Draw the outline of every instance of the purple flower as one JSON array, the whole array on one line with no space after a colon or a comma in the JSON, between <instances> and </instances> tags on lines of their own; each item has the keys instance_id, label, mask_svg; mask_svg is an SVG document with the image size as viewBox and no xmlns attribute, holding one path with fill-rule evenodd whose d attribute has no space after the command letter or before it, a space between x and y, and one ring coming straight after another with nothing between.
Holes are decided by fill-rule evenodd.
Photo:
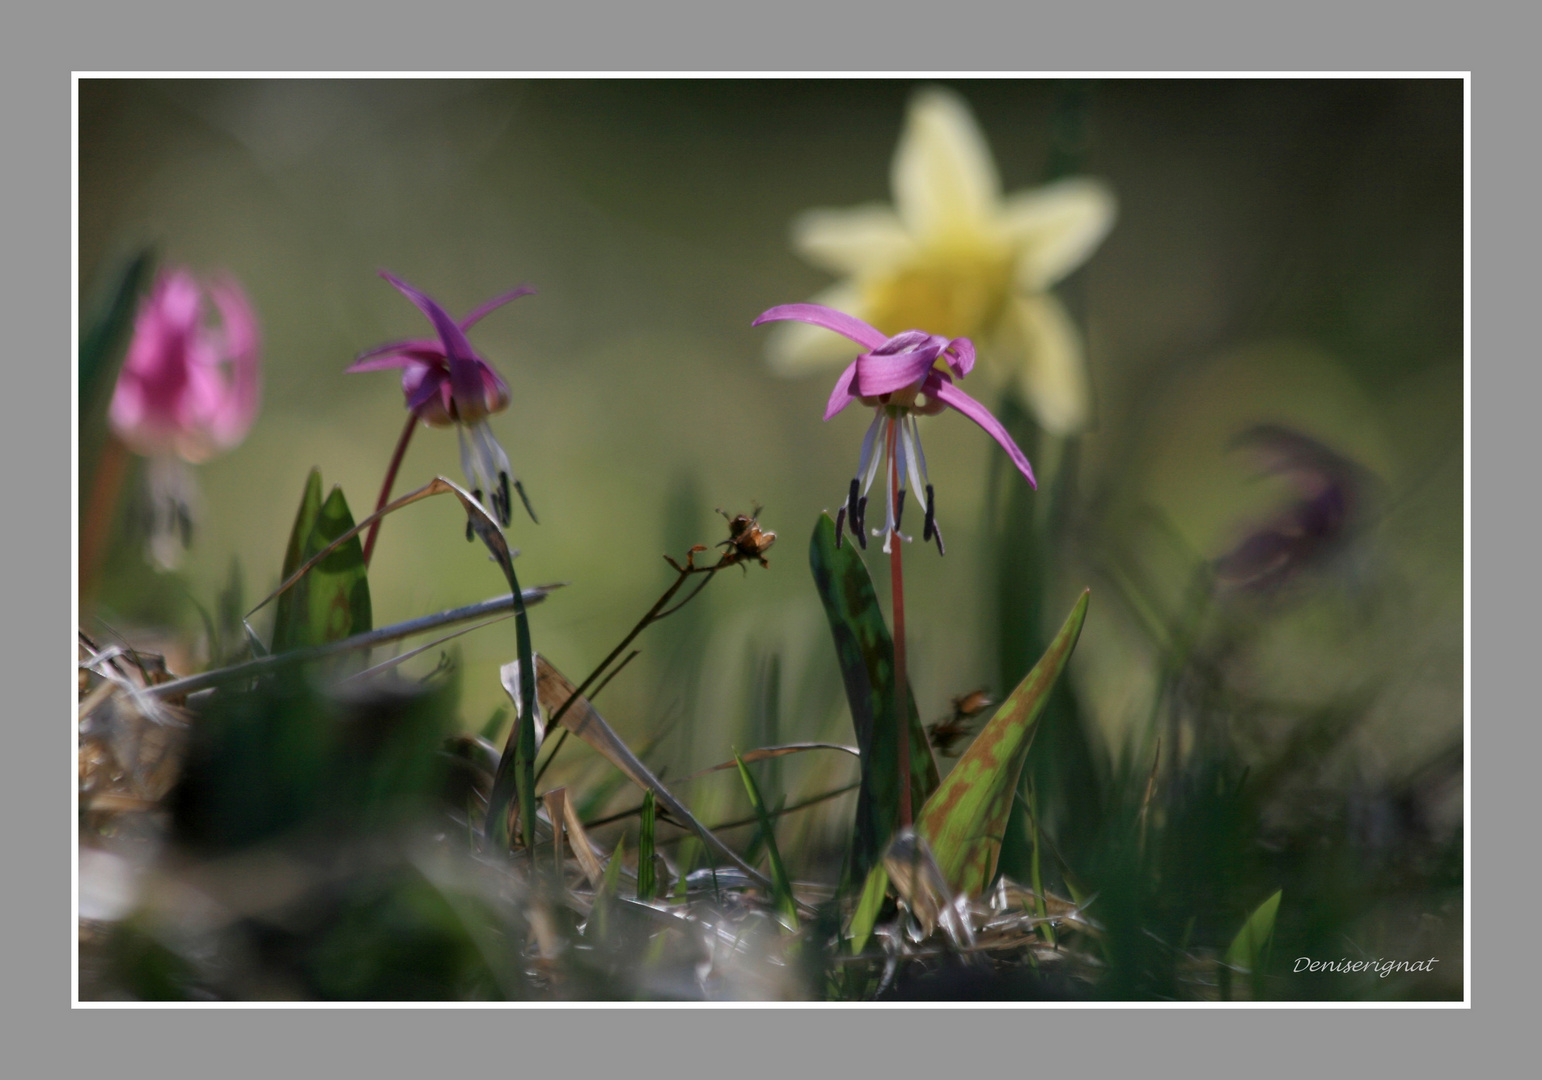
<instances>
[{"instance_id":1,"label":"purple flower","mask_svg":"<svg viewBox=\"0 0 1542 1080\"><path fill-rule=\"evenodd\" d=\"M896 493L889 502L884 529L872 532L885 537L884 550L889 551L891 534L910 539L899 532L907 485L927 497L923 541L935 539L940 553L945 549L936 523L934 492L928 478L915 415L934 415L950 407L974 421L997 441L1031 485L1037 487L1030 463L1000 423L980 404L953 384L967 375L974 366L975 350L969 338L947 338L912 329L890 338L861 320L820 304L802 303L777 306L759 315L752 325L789 319L833 330L867 349L845 368L832 391L824 414L827 421L858 399L876 411L863 441L858 468L837 523L837 543L843 522L850 520L853 534L864 548L866 494L877 474L881 455L888 459L889 489Z\"/></svg>"},{"instance_id":2,"label":"purple flower","mask_svg":"<svg viewBox=\"0 0 1542 1080\"><path fill-rule=\"evenodd\" d=\"M1271 518L1254 524L1234 547L1215 561L1214 568L1221 584L1266 593L1276 591L1306 570L1327 566L1351 542L1364 521L1363 507L1372 479L1368 470L1313 438L1277 424L1259 424L1244 431L1233 440L1233 447L1250 449L1263 473L1281 476L1296 489L1297 498L1277 510Z\"/></svg>"},{"instance_id":3,"label":"purple flower","mask_svg":"<svg viewBox=\"0 0 1542 1080\"><path fill-rule=\"evenodd\" d=\"M260 405L260 347L257 321L244 292L228 276L202 286L185 268L163 269L137 313L133 334L111 398L107 419L114 434L130 450L149 459L145 475L148 500L136 517L145 530L150 557L163 568L173 569L191 542L196 516L196 484L190 467L240 443L250 429ZM206 319L205 291L220 315L218 325Z\"/></svg>"},{"instance_id":4,"label":"purple flower","mask_svg":"<svg viewBox=\"0 0 1542 1080\"><path fill-rule=\"evenodd\" d=\"M109 406L109 422L115 434L134 452L152 458L174 455L194 464L241 443L255 418L260 402L259 334L256 319L242 289L230 278L213 281L206 289L221 317L218 327L205 321L204 289L186 269L163 270L138 310L133 335Z\"/></svg>"},{"instance_id":5,"label":"purple flower","mask_svg":"<svg viewBox=\"0 0 1542 1080\"><path fill-rule=\"evenodd\" d=\"M490 364L473 350L465 333L480 319L510 301L536 291L525 285L484 303L457 323L431 298L383 270L380 275L412 301L432 323L438 339L416 339L382 345L362 353L346 371L359 372L401 367L405 405L427 424L438 427L457 426L463 470L479 502L485 492L491 493L494 514L505 528L511 521L510 483L534 521L535 517L519 481L514 477L506 454L492 434L486 417L507 407L510 399L509 387Z\"/></svg>"}]
</instances>

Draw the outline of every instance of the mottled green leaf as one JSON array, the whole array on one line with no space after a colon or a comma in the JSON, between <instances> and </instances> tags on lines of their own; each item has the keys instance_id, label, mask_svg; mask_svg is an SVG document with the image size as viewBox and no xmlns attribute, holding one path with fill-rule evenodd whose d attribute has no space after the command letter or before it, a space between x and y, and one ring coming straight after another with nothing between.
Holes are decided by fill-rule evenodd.
<instances>
[{"instance_id":1,"label":"mottled green leaf","mask_svg":"<svg viewBox=\"0 0 1542 1080\"><path fill-rule=\"evenodd\" d=\"M1233 940L1224 957L1226 964L1250 972L1257 971L1272 936L1277 912L1282 896L1282 889L1269 896L1249 917Z\"/></svg>"},{"instance_id":2,"label":"mottled green leaf","mask_svg":"<svg viewBox=\"0 0 1542 1080\"><path fill-rule=\"evenodd\" d=\"M816 524L810 544L810 565L832 632L862 760L862 773L849 867L852 878L864 876L879 859L899 821L898 742L895 737L894 650L868 571L853 544L836 547L834 521L825 513ZM921 806L938 787L938 771L912 695L907 687L912 806Z\"/></svg>"},{"instance_id":3,"label":"mottled green leaf","mask_svg":"<svg viewBox=\"0 0 1542 1080\"><path fill-rule=\"evenodd\" d=\"M1045 654L1001 706L917 816L916 829L925 836L951 888L974 896L983 892L993 879L1014 793L1032 738L1035 723L1076 644L1086 613L1090 592L1085 590Z\"/></svg>"},{"instance_id":4,"label":"mottled green leaf","mask_svg":"<svg viewBox=\"0 0 1542 1080\"><path fill-rule=\"evenodd\" d=\"M789 927L795 931L798 927L798 918L790 880L783 864L775 837L773 823L758 787L743 760L735 750L735 758L740 776L752 807L759 820L760 828L766 845L770 866L774 900Z\"/></svg>"},{"instance_id":5,"label":"mottled green leaf","mask_svg":"<svg viewBox=\"0 0 1542 1080\"><path fill-rule=\"evenodd\" d=\"M371 629L371 604L361 544L356 536L332 551L278 598L271 651L278 652L336 641ZM282 574L286 580L303 564L355 526L341 489L335 486L324 503L321 497L322 481L318 468L310 472L288 545Z\"/></svg>"}]
</instances>

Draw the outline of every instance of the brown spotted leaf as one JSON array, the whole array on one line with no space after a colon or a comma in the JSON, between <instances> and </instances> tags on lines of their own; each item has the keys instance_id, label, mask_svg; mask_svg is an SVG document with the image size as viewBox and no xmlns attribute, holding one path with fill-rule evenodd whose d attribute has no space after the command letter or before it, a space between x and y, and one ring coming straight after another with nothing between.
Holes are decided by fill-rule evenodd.
<instances>
[{"instance_id":1,"label":"brown spotted leaf","mask_svg":"<svg viewBox=\"0 0 1542 1080\"><path fill-rule=\"evenodd\" d=\"M983 892L994 876L1013 796L1029 747L1036 721L1079 638L1091 591L1084 592L1042 658L1000 707L962 758L921 809L916 821L917 830L926 838L951 889L973 896Z\"/></svg>"}]
</instances>

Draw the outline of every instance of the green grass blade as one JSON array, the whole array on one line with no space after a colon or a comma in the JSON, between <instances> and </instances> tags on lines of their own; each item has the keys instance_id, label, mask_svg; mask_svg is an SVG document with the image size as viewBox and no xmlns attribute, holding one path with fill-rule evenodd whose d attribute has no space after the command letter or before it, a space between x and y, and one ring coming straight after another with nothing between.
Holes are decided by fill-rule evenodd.
<instances>
[{"instance_id":1,"label":"green grass blade","mask_svg":"<svg viewBox=\"0 0 1542 1080\"><path fill-rule=\"evenodd\" d=\"M880 861L869 871L852 918L848 933L853 954L860 954L865 946L882 907L888 884L888 873Z\"/></svg>"},{"instance_id":2,"label":"green grass blade","mask_svg":"<svg viewBox=\"0 0 1542 1080\"><path fill-rule=\"evenodd\" d=\"M759 819L761 832L765 842L770 864L774 900L790 929L797 931L799 923L790 880L783 864L774 834L774 826L758 787L742 759L734 752L740 776L754 811Z\"/></svg>"},{"instance_id":3,"label":"green grass blade","mask_svg":"<svg viewBox=\"0 0 1542 1080\"><path fill-rule=\"evenodd\" d=\"M650 791L644 794L640 823L637 882L637 900L646 903L655 899L656 889L656 878L654 862L655 844L656 803L654 793Z\"/></svg>"},{"instance_id":4,"label":"green grass blade","mask_svg":"<svg viewBox=\"0 0 1542 1080\"><path fill-rule=\"evenodd\" d=\"M1077 642L1086 614L1090 592L1085 590L1043 657L1005 701L917 816L917 830L925 836L951 889L973 895L981 894L993 879L1016 788L1027 754L1035 723Z\"/></svg>"},{"instance_id":5,"label":"green grass blade","mask_svg":"<svg viewBox=\"0 0 1542 1080\"><path fill-rule=\"evenodd\" d=\"M279 597L271 646L273 653L338 641L372 629L371 603L361 545L356 536L327 555L290 589ZM321 497L322 482L319 470L310 471L286 552L283 577L288 578L298 567L355 527L342 490L336 486L324 502Z\"/></svg>"},{"instance_id":6,"label":"green grass blade","mask_svg":"<svg viewBox=\"0 0 1542 1080\"><path fill-rule=\"evenodd\" d=\"M1283 890L1277 891L1260 904L1247 919L1231 943L1224 957L1225 963L1233 967L1245 970L1251 973L1259 970L1272 937L1275 921Z\"/></svg>"},{"instance_id":7,"label":"green grass blade","mask_svg":"<svg viewBox=\"0 0 1542 1080\"><path fill-rule=\"evenodd\" d=\"M136 313L138 297L151 276L155 259L150 249L143 249L125 266L115 286L97 309L89 326L83 328L79 339L78 368L79 407L84 411L91 410L117 373Z\"/></svg>"},{"instance_id":8,"label":"green grass blade","mask_svg":"<svg viewBox=\"0 0 1542 1080\"><path fill-rule=\"evenodd\" d=\"M864 875L880 858L898 822L898 746L895 733L893 641L885 624L868 571L854 545L848 543L836 548L834 522L826 513L817 521L810 543L810 566L830 625L862 759L862 779L852 842L850 871L853 877ZM938 771L912 695L908 693L912 806L922 806L938 786Z\"/></svg>"}]
</instances>

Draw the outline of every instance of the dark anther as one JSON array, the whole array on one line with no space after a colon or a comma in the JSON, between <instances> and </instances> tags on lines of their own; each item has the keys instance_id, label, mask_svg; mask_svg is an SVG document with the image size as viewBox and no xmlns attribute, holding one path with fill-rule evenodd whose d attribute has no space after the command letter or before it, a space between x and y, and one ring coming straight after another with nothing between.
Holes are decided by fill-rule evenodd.
<instances>
[{"instance_id":1,"label":"dark anther","mask_svg":"<svg viewBox=\"0 0 1542 1080\"><path fill-rule=\"evenodd\" d=\"M838 550L842 545L842 535L847 511L844 505L838 511L835 524L835 545Z\"/></svg>"},{"instance_id":2,"label":"dark anther","mask_svg":"<svg viewBox=\"0 0 1542 1080\"><path fill-rule=\"evenodd\" d=\"M930 540L935 527L935 509L934 490L932 485L928 484L926 490L926 508L923 532L923 541Z\"/></svg>"},{"instance_id":3,"label":"dark anther","mask_svg":"<svg viewBox=\"0 0 1542 1080\"><path fill-rule=\"evenodd\" d=\"M176 505L176 518L179 529L183 547L190 548L192 541L193 526L187 506L179 502Z\"/></svg>"},{"instance_id":4,"label":"dark anther","mask_svg":"<svg viewBox=\"0 0 1542 1080\"><path fill-rule=\"evenodd\" d=\"M867 546L865 519L865 510L868 500L864 495L858 502L856 511L853 515L853 532L859 542L860 547L865 550Z\"/></svg>"},{"instance_id":5,"label":"dark anther","mask_svg":"<svg viewBox=\"0 0 1542 1080\"><path fill-rule=\"evenodd\" d=\"M533 523L539 523L527 496L520 481L516 480L512 483L515 490L520 496L522 503Z\"/></svg>"},{"instance_id":6,"label":"dark anther","mask_svg":"<svg viewBox=\"0 0 1542 1080\"><path fill-rule=\"evenodd\" d=\"M895 516L894 529L897 534L900 529L907 491L902 487L897 493L895 508Z\"/></svg>"},{"instance_id":7,"label":"dark anther","mask_svg":"<svg viewBox=\"0 0 1542 1080\"><path fill-rule=\"evenodd\" d=\"M512 519L511 508L511 501L509 487L509 478L507 472L499 472L499 494L497 500L497 508L500 522L506 529L510 524Z\"/></svg>"},{"instance_id":8,"label":"dark anther","mask_svg":"<svg viewBox=\"0 0 1542 1080\"><path fill-rule=\"evenodd\" d=\"M467 542L474 541L474 535L473 520L472 516L468 515L465 534ZM480 504L484 495L480 489L474 489L472 493L475 501Z\"/></svg>"}]
</instances>

